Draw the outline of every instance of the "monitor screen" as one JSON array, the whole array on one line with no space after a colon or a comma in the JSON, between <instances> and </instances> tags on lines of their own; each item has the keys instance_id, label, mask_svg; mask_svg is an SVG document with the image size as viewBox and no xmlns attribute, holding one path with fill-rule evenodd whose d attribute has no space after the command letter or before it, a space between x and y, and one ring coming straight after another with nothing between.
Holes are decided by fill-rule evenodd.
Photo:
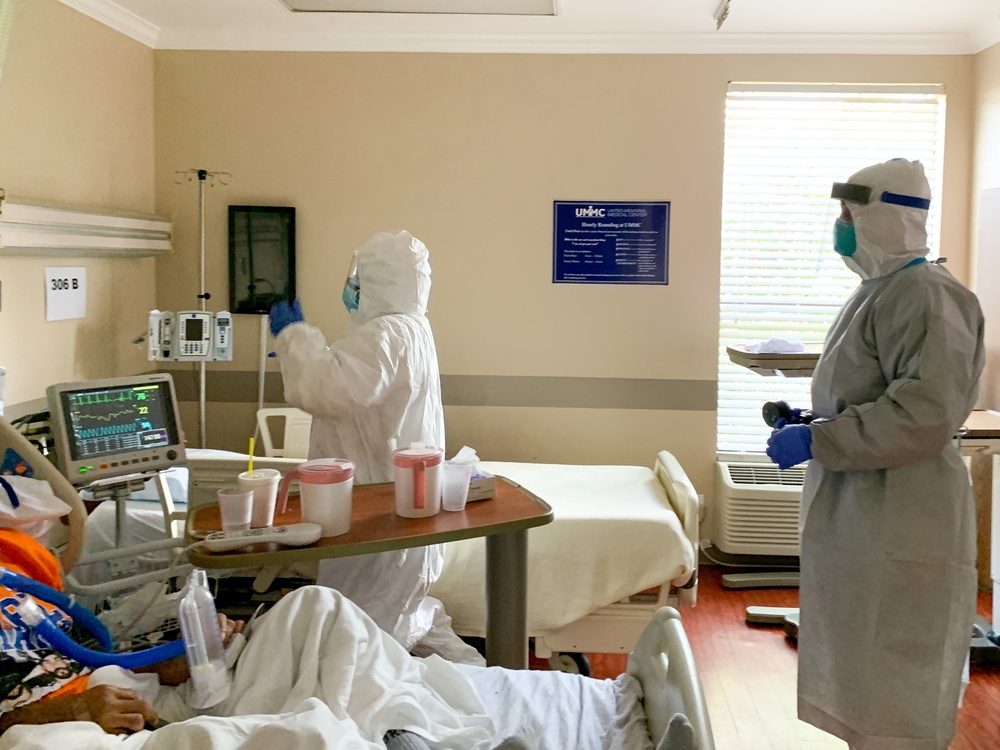
<instances>
[{"instance_id":1,"label":"monitor screen","mask_svg":"<svg viewBox=\"0 0 1000 750\"><path fill-rule=\"evenodd\" d=\"M201 341L203 338L203 321L199 318L193 318L189 319L184 319L183 323L185 327L184 338L189 341Z\"/></svg>"},{"instance_id":2,"label":"monitor screen","mask_svg":"<svg viewBox=\"0 0 1000 750\"><path fill-rule=\"evenodd\" d=\"M170 375L153 374L107 380L62 384L47 389L52 418L50 424L55 438L59 468L74 484L164 468L184 461L183 439Z\"/></svg>"},{"instance_id":3,"label":"monitor screen","mask_svg":"<svg viewBox=\"0 0 1000 750\"><path fill-rule=\"evenodd\" d=\"M63 412L70 438L69 444L72 460L79 461L117 453L165 447L177 443L177 431L170 403L171 399L167 382L157 384L62 392Z\"/></svg>"}]
</instances>

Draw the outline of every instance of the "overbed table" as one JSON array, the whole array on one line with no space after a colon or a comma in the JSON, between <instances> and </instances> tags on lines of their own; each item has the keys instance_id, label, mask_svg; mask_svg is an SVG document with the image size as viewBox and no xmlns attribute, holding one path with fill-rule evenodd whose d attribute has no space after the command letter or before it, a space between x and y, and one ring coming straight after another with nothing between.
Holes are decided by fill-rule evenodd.
<instances>
[{"instance_id":1,"label":"overbed table","mask_svg":"<svg viewBox=\"0 0 1000 750\"><path fill-rule=\"evenodd\" d=\"M489 665L520 669L527 668L527 530L553 521L552 509L547 503L513 482L498 477L495 498L469 503L462 512L442 511L436 515L420 519L406 519L395 514L394 484L356 485L353 490L351 531L339 536L322 538L312 545L301 547L282 547L272 544L260 544L225 553L213 553L195 548L188 557L192 565L208 569L225 569L257 567L351 556L422 546L475 537L486 536L486 658ZM190 509L187 521L189 544L198 538L193 532L219 531L221 523L218 506L213 504ZM274 517L275 526L301 522L299 499L291 496L285 512Z\"/></svg>"}]
</instances>

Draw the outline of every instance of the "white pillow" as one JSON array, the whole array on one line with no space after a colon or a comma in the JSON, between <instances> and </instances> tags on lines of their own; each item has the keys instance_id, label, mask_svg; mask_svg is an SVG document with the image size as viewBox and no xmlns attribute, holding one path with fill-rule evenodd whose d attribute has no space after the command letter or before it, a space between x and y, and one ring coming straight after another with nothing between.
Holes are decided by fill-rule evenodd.
<instances>
[{"instance_id":1,"label":"white pillow","mask_svg":"<svg viewBox=\"0 0 1000 750\"><path fill-rule=\"evenodd\" d=\"M57 519L71 512L71 508L56 496L47 481L34 479L16 475L14 476L0 476L0 527L14 528L37 539L43 536L51 527Z\"/></svg>"}]
</instances>

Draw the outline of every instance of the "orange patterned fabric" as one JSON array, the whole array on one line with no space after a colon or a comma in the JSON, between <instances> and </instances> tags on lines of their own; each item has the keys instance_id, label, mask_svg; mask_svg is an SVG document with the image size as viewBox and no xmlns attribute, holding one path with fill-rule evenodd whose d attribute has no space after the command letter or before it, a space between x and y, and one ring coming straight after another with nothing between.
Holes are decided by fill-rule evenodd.
<instances>
[{"instance_id":1,"label":"orange patterned fabric","mask_svg":"<svg viewBox=\"0 0 1000 750\"><path fill-rule=\"evenodd\" d=\"M58 561L44 546L28 535L14 529L0 528L0 565L61 591L63 587Z\"/></svg>"},{"instance_id":2,"label":"orange patterned fabric","mask_svg":"<svg viewBox=\"0 0 1000 750\"><path fill-rule=\"evenodd\" d=\"M27 595L0 586L0 713L34 702L82 692L86 689L89 670L73 660L64 657L15 626L10 618L15 617L17 606ZM0 529L0 566L60 590L62 585L58 561L45 547L28 535L12 529ZM51 620L64 629L71 627L73 621L58 608L43 602L39 602Z\"/></svg>"}]
</instances>

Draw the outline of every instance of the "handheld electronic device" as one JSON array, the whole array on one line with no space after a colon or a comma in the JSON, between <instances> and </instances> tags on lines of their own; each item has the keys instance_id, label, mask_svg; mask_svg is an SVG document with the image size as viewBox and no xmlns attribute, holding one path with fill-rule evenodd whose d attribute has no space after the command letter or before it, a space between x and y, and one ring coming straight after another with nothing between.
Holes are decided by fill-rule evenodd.
<instances>
[{"instance_id":1,"label":"handheld electronic device","mask_svg":"<svg viewBox=\"0 0 1000 750\"><path fill-rule=\"evenodd\" d=\"M100 480L162 469L183 463L185 459L184 441L173 382L169 374L161 373L112 379L56 384L47 389L51 431L56 445L57 467L75 486L82 487Z\"/></svg>"},{"instance_id":2,"label":"handheld electronic device","mask_svg":"<svg viewBox=\"0 0 1000 750\"><path fill-rule=\"evenodd\" d=\"M322 530L320 524L308 523L300 523L283 526L276 526L236 531L224 531L209 533L202 542L204 547L213 552L224 552L259 543L276 543L289 546L304 546L314 543L320 538Z\"/></svg>"},{"instance_id":3,"label":"handheld electronic device","mask_svg":"<svg viewBox=\"0 0 1000 750\"><path fill-rule=\"evenodd\" d=\"M217 361L232 361L232 348L231 344L232 334L232 317L230 312L219 312L215 314L213 343L214 353L214 359Z\"/></svg>"},{"instance_id":4,"label":"handheld electronic device","mask_svg":"<svg viewBox=\"0 0 1000 750\"><path fill-rule=\"evenodd\" d=\"M175 353L178 360L194 359L199 360L208 359L212 352L213 314L205 311L182 311L177 313L177 348Z\"/></svg>"},{"instance_id":5,"label":"handheld electronic device","mask_svg":"<svg viewBox=\"0 0 1000 750\"><path fill-rule=\"evenodd\" d=\"M808 424L813 420L814 416L811 410L803 409L792 407L785 401L778 401L774 402L766 402L762 408L762 416L765 423L770 427L774 427L779 420L784 420L784 425L801 424Z\"/></svg>"}]
</instances>

